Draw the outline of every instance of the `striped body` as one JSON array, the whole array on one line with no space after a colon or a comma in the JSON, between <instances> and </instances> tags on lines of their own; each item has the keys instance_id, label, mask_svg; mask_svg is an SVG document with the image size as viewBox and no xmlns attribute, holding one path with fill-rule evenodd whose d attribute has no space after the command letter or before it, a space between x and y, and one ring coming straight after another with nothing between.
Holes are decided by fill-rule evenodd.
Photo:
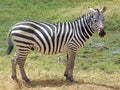
<instances>
[{"instance_id":1,"label":"striped body","mask_svg":"<svg viewBox=\"0 0 120 90\"><path fill-rule=\"evenodd\" d=\"M72 32L70 23L62 23L54 24L50 23L40 22L39 23L34 21L24 21L26 22L21 22L15 25L12 29L13 29L12 34L13 39L18 47L22 46L26 46L26 44L29 49L33 49L38 52L45 54L55 54L60 52L66 49L66 47L70 40L73 35L72 36L73 30ZM20 42L22 43L19 43Z\"/></svg>"},{"instance_id":2,"label":"striped body","mask_svg":"<svg viewBox=\"0 0 120 90\"><path fill-rule=\"evenodd\" d=\"M91 12L72 22L68 22L52 23L43 22L29 21L25 21L18 23L12 27L9 33L8 32L7 41L9 46L7 52L9 55L13 48L14 43L15 44L17 49L13 59L11 60L12 64L12 79L17 80L16 71L16 65L18 64L19 66L22 78L24 80L27 82L31 81L28 79L26 74L24 70L24 64L28 54L30 51L31 50L44 54L56 54L65 51L67 52L67 56L66 67L64 74L64 75L68 81L69 80L70 82L74 82L73 76L73 72L74 64L75 59L78 48L80 48L84 46L84 42L91 37L94 32L97 31L99 32L99 36L103 37L105 34L103 23L104 18L103 15L104 10L105 12L105 7L101 10L95 9L90 8ZM12 37L12 41L10 37L10 35Z\"/></svg>"},{"instance_id":3,"label":"striped body","mask_svg":"<svg viewBox=\"0 0 120 90\"><path fill-rule=\"evenodd\" d=\"M86 23L86 22L83 21L85 17L80 20L77 20L73 22L54 23L39 22L33 21L25 21L18 23L14 26L12 28L12 36L13 40L15 43L18 49L25 47L24 49L25 51L31 49L44 54L55 54L59 53L63 51L68 51L66 50L70 47L74 47L78 48L83 46L85 41L86 41L86 38L89 38L92 34L93 32Z\"/></svg>"}]
</instances>

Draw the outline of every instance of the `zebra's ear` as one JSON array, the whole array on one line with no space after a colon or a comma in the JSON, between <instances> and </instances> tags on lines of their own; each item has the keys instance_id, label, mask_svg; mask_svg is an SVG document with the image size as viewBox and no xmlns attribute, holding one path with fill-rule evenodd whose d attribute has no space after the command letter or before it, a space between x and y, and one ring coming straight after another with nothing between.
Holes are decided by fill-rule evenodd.
<instances>
[{"instance_id":1,"label":"zebra's ear","mask_svg":"<svg viewBox=\"0 0 120 90\"><path fill-rule=\"evenodd\" d=\"M100 11L103 13L106 11L107 7L105 5Z\"/></svg>"},{"instance_id":2,"label":"zebra's ear","mask_svg":"<svg viewBox=\"0 0 120 90\"><path fill-rule=\"evenodd\" d=\"M95 12L95 10L93 8L89 7L88 8L90 12Z\"/></svg>"}]
</instances>

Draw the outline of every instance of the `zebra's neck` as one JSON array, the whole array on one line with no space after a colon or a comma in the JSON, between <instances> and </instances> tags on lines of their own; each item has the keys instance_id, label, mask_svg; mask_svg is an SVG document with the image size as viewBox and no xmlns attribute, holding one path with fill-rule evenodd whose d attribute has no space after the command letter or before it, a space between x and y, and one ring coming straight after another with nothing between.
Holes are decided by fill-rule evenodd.
<instances>
[{"instance_id":1,"label":"zebra's neck","mask_svg":"<svg viewBox=\"0 0 120 90\"><path fill-rule=\"evenodd\" d=\"M82 16L82 17L78 19L73 22L72 23L73 29L74 29L76 34L85 41L87 40L85 39L89 39L92 35L94 32L90 26L88 25L87 20L88 15L84 15L86 16Z\"/></svg>"},{"instance_id":2,"label":"zebra's neck","mask_svg":"<svg viewBox=\"0 0 120 90\"><path fill-rule=\"evenodd\" d=\"M87 15L85 15L71 23L72 27L74 31L74 35L75 33L74 37L74 41L77 41L78 42L77 46L80 47L80 46L84 46L84 42L91 37L94 32L90 26L88 25L87 20L89 16L89 14Z\"/></svg>"}]
</instances>

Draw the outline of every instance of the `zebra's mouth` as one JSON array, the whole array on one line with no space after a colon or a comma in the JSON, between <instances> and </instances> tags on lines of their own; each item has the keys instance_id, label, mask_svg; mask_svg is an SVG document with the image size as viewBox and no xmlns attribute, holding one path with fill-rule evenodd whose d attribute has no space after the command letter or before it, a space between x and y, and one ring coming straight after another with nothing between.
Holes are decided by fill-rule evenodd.
<instances>
[{"instance_id":1,"label":"zebra's mouth","mask_svg":"<svg viewBox=\"0 0 120 90\"><path fill-rule=\"evenodd\" d=\"M100 37L104 37L106 34L107 33L103 30L105 29L101 30L100 29L99 35Z\"/></svg>"}]
</instances>

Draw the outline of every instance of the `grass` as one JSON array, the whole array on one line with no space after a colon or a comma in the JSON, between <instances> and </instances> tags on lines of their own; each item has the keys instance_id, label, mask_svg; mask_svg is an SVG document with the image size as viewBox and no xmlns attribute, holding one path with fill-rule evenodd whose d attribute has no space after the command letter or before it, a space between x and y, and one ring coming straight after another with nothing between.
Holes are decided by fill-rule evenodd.
<instances>
[{"instance_id":1,"label":"grass","mask_svg":"<svg viewBox=\"0 0 120 90\"><path fill-rule=\"evenodd\" d=\"M119 78L120 72L120 42L119 44L120 38L120 16L119 5L120 1L118 0L63 0L28 0L15 0L0 0L0 13L1 11L0 18L0 77L0 90L12 90L16 89L27 90L76 90L112 90L120 88L120 76ZM107 6L107 10L105 13L105 28L107 33L106 37L102 38L98 37L97 33L89 40L86 42L85 47L79 50L77 54L75 66L74 71L74 76L76 81L77 79L78 83L79 84L71 85L66 82L64 76L63 78L63 74L65 67L66 54L64 53L53 55L48 56L34 53L35 52L31 52L28 57L25 65L25 69L27 74L32 81L32 85L26 85L21 79L20 74L21 73L17 72L18 77L20 80L19 84L14 82L10 79L11 71L11 65L10 60L15 52L12 52L12 54L8 56L4 56L7 47L7 43L5 42L6 36L7 33L10 27L16 23L23 20L33 20L42 21L55 22L72 21L83 14L88 12L87 7L88 6L90 6L95 8L99 8L103 6ZM16 70L19 71L19 69Z\"/></svg>"}]
</instances>

